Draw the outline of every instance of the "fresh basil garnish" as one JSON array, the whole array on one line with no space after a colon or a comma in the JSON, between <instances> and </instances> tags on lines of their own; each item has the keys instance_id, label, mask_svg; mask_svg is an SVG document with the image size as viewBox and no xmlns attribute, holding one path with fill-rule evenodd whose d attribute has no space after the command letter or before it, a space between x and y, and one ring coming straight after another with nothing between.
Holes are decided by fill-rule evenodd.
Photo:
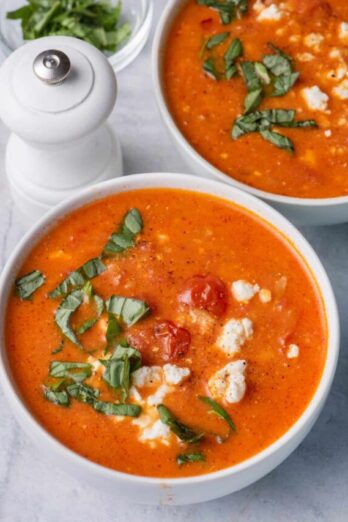
<instances>
[{"instance_id":1,"label":"fresh basil garnish","mask_svg":"<svg viewBox=\"0 0 348 522\"><path fill-rule=\"evenodd\" d=\"M75 271L71 272L69 276L64 279L54 290L49 293L49 297L53 299L67 296L72 290L81 288L91 279L95 278L106 270L106 266L98 256L88 261Z\"/></svg>"},{"instance_id":2,"label":"fresh basil garnish","mask_svg":"<svg viewBox=\"0 0 348 522\"><path fill-rule=\"evenodd\" d=\"M243 55L243 46L241 40L237 38L234 38L224 55L225 69L225 75L227 80L231 79L235 75L236 75L238 71L237 67L235 63L236 60Z\"/></svg>"},{"instance_id":3,"label":"fresh basil garnish","mask_svg":"<svg viewBox=\"0 0 348 522\"><path fill-rule=\"evenodd\" d=\"M35 270L15 280L15 290L16 294L20 299L25 300L30 300L35 291L42 286L45 282L45 277L39 270Z\"/></svg>"},{"instance_id":4,"label":"fresh basil garnish","mask_svg":"<svg viewBox=\"0 0 348 522\"><path fill-rule=\"evenodd\" d=\"M116 339L120 334L122 330L121 326L118 320L115 315L109 312L108 315L108 320L106 334L107 345L106 350L107 352L112 346Z\"/></svg>"},{"instance_id":5,"label":"fresh basil garnish","mask_svg":"<svg viewBox=\"0 0 348 522\"><path fill-rule=\"evenodd\" d=\"M70 401L68 393L64 390L61 391L52 389L48 387L44 387L44 395L47 400L57 405L66 407L69 405Z\"/></svg>"},{"instance_id":6,"label":"fresh basil garnish","mask_svg":"<svg viewBox=\"0 0 348 522\"><path fill-rule=\"evenodd\" d=\"M273 76L273 90L271 95L276 97L285 95L290 90L297 80L300 74L294 70L292 58L277 47L270 43L269 45L275 54L267 55L263 57L263 64Z\"/></svg>"},{"instance_id":7,"label":"fresh basil garnish","mask_svg":"<svg viewBox=\"0 0 348 522\"><path fill-rule=\"evenodd\" d=\"M65 297L58 307L55 314L55 321L64 336L66 337L73 343L82 349L82 346L75 333L70 325L70 319L72 315L79 307L82 303L84 299L84 293L80 290L76 290L71 293Z\"/></svg>"},{"instance_id":8,"label":"fresh basil garnish","mask_svg":"<svg viewBox=\"0 0 348 522\"><path fill-rule=\"evenodd\" d=\"M161 421L170 428L171 431L181 440L189 444L195 443L199 441L206 435L202 432L198 433L189 427L179 421L170 411L165 405L161 404L157 406L157 408Z\"/></svg>"},{"instance_id":9,"label":"fresh basil garnish","mask_svg":"<svg viewBox=\"0 0 348 522\"><path fill-rule=\"evenodd\" d=\"M241 63L242 75L246 85L248 93L244 101L244 112L245 114L257 108L260 104L263 98L262 82L259 75L257 71L255 62L247 61Z\"/></svg>"},{"instance_id":10,"label":"fresh basil garnish","mask_svg":"<svg viewBox=\"0 0 348 522\"><path fill-rule=\"evenodd\" d=\"M54 378L67 379L71 379L75 382L81 382L88 378L92 375L92 365L88 363L73 362L53 361L50 365L49 375Z\"/></svg>"},{"instance_id":11,"label":"fresh basil garnish","mask_svg":"<svg viewBox=\"0 0 348 522\"><path fill-rule=\"evenodd\" d=\"M219 45L225 41L229 35L229 32L224 32L212 36L208 39L205 45L206 49L210 50Z\"/></svg>"},{"instance_id":12,"label":"fresh basil garnish","mask_svg":"<svg viewBox=\"0 0 348 522\"><path fill-rule=\"evenodd\" d=\"M138 321L146 316L150 312L150 308L146 302L134 298L130 298L114 295L106 302L107 313L114 314L118 319L123 321L127 326L132 326Z\"/></svg>"},{"instance_id":13,"label":"fresh basil garnish","mask_svg":"<svg viewBox=\"0 0 348 522\"><path fill-rule=\"evenodd\" d=\"M211 408L211 412L213 413L227 422L232 431L237 432L236 427L231 417L227 411L219 404L214 400L206 396L199 396L199 398L202 402L206 404Z\"/></svg>"},{"instance_id":14,"label":"fresh basil garnish","mask_svg":"<svg viewBox=\"0 0 348 522\"><path fill-rule=\"evenodd\" d=\"M126 343L118 345L109 359L99 361L106 367L102 378L112 387L121 390L121 399L124 403L128 396L130 385L131 373L141 367L142 361L142 357L140 352Z\"/></svg>"},{"instance_id":15,"label":"fresh basil garnish","mask_svg":"<svg viewBox=\"0 0 348 522\"><path fill-rule=\"evenodd\" d=\"M120 404L108 402L100 401L95 401L93 405L94 409L98 412L108 415L123 416L138 417L142 410L141 406L134 404Z\"/></svg>"},{"instance_id":16,"label":"fresh basil garnish","mask_svg":"<svg viewBox=\"0 0 348 522\"><path fill-rule=\"evenodd\" d=\"M114 4L110 1L90 0L29 0L24 5L13 11L7 13L7 18L13 20L21 20L22 31L24 40L33 40L45 36L57 35L72 36L86 41L103 51L115 53L119 45L131 34L131 25L127 22L121 24L121 2Z\"/></svg>"},{"instance_id":17,"label":"fresh basil garnish","mask_svg":"<svg viewBox=\"0 0 348 522\"><path fill-rule=\"evenodd\" d=\"M314 128L318 126L315 120L303 120L295 121L296 114L296 110L276 109L268 109L261 111L255 111L236 119L232 127L231 137L235 140L246 134L253 132L258 132L265 139L279 148L286 150L291 153L295 150L292 141L288 138L272 130L274 125L286 128Z\"/></svg>"},{"instance_id":18,"label":"fresh basil garnish","mask_svg":"<svg viewBox=\"0 0 348 522\"><path fill-rule=\"evenodd\" d=\"M210 78L215 80L219 80L219 74L216 67L214 58L210 57L203 62L203 70Z\"/></svg>"},{"instance_id":19,"label":"fresh basil garnish","mask_svg":"<svg viewBox=\"0 0 348 522\"><path fill-rule=\"evenodd\" d=\"M208 0L197 0L198 5L204 5L214 10L218 11L222 24L228 24L232 22L237 16L237 15L241 15L246 13L248 9L248 0L228 0L224 1Z\"/></svg>"},{"instance_id":20,"label":"fresh basil garnish","mask_svg":"<svg viewBox=\"0 0 348 522\"><path fill-rule=\"evenodd\" d=\"M198 452L179 454L176 459L178 465L181 466L188 463L201 462L205 462L206 459L203 453L199 451L200 452Z\"/></svg>"},{"instance_id":21,"label":"fresh basil garnish","mask_svg":"<svg viewBox=\"0 0 348 522\"><path fill-rule=\"evenodd\" d=\"M79 401L93 406L95 401L99 396L99 390L93 388L85 384L78 382L80 383L75 383L67 386L66 390L69 395L73 398Z\"/></svg>"},{"instance_id":22,"label":"fresh basil garnish","mask_svg":"<svg viewBox=\"0 0 348 522\"><path fill-rule=\"evenodd\" d=\"M137 236L143 229L143 222L142 217L138 209L134 208L126 213L119 228L112 234L104 248L103 253L103 257L112 256L121 253L135 245L135 240Z\"/></svg>"}]
</instances>

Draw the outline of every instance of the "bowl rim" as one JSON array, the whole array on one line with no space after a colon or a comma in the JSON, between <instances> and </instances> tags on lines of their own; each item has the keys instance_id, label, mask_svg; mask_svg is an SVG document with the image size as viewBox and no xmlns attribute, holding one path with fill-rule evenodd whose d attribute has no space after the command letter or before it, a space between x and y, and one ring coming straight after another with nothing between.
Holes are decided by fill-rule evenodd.
<instances>
[{"instance_id":1,"label":"bowl rim","mask_svg":"<svg viewBox=\"0 0 348 522\"><path fill-rule=\"evenodd\" d=\"M173 13L179 8L180 4L184 4L186 0L169 0L163 11L159 21L157 25L153 41L151 63L152 61L152 74L155 96L160 112L162 118L169 130L185 153L198 165L209 172L214 177L273 204L284 204L294 207L298 206L303 207L336 207L348 204L348 195L322 198L305 198L283 195L265 191L242 182L226 174L217 168L196 151L186 138L177 125L169 109L164 91L161 75L162 65L162 57L161 52L164 46L170 25L169 20Z\"/></svg>"},{"instance_id":2,"label":"bowl rim","mask_svg":"<svg viewBox=\"0 0 348 522\"><path fill-rule=\"evenodd\" d=\"M335 373L339 351L340 328L336 300L329 279L319 258L309 243L290 221L266 203L245 192L217 181L179 173L146 173L111 179L87 188L80 193L62 202L47 213L27 232L14 249L7 261L0 276L0 380L3 389L16 417L21 417L23 430L33 438L43 440L50 451L76 467L101 477L141 485L173 486L203 483L233 476L261 464L303 433L306 427L315 420L322 407L330 389ZM7 361L4 334L5 315L9 292L17 271L21 254L27 255L38 241L64 216L85 205L108 195L148 188L173 188L208 194L231 202L257 216L287 240L290 247L296 250L302 258L313 277L322 298L326 317L328 333L328 342L326 359L320 381L308 405L293 425L279 438L260 452L237 464L211 473L181 478L161 478L130 474L112 469L96 463L80 455L67 447L47 431L34 416L21 398L11 374Z\"/></svg>"}]
</instances>

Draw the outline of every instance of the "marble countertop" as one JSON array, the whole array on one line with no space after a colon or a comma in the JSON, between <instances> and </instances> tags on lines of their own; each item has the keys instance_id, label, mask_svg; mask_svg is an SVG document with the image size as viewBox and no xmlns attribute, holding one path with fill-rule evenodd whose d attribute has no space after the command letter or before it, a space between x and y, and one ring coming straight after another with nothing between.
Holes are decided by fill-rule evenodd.
<instances>
[{"instance_id":1,"label":"marble countertop","mask_svg":"<svg viewBox=\"0 0 348 522\"><path fill-rule=\"evenodd\" d=\"M175 522L183 520L187 522L235 521L242 522L294 521L309 522L320 521L341 522L348 520L348 357L347 353L348 321L348 224L327 228L303 228L302 232L320 256L332 281L338 302L343 327L340 360L332 391L322 414L310 434L299 448L278 468L259 482L233 495L204 504L182 507L151 507L123 504L118 498L90 488L48 464L41 456L38 448L32 445L16 423L0 390L0 522L75 522L82 519L91 522L123 522L128 519L137 522ZM178 156L161 123L152 91L150 59L151 40L136 61L118 76L119 90L117 105L111 120L121 139L124 155L126 173L158 171L188 172L188 169ZM26 231L11 200L4 173L4 149L9 134L0 122L0 268L5 264L11 250ZM155 0L155 23L167 0Z\"/></svg>"}]
</instances>

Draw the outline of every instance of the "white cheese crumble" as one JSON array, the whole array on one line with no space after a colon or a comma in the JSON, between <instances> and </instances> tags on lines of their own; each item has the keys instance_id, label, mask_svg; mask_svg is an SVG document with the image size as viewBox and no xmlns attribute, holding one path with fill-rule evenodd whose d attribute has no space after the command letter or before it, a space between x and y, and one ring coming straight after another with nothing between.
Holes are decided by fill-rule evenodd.
<instances>
[{"instance_id":1,"label":"white cheese crumble","mask_svg":"<svg viewBox=\"0 0 348 522\"><path fill-rule=\"evenodd\" d=\"M252 299L255 295L259 292L260 288L258 284L252 284L244 280L239 280L233 282L231 286L232 293L234 298L239 302L243 302L245 303Z\"/></svg>"},{"instance_id":2,"label":"white cheese crumble","mask_svg":"<svg viewBox=\"0 0 348 522\"><path fill-rule=\"evenodd\" d=\"M291 359L296 358L299 356L300 351L299 347L295 344L290 344L287 351L287 358Z\"/></svg>"},{"instance_id":3,"label":"white cheese crumble","mask_svg":"<svg viewBox=\"0 0 348 522\"><path fill-rule=\"evenodd\" d=\"M147 404L151 406L156 406L161 403L162 403L165 397L170 390L170 388L165 384L161 384L163 385L159 386L155 393L147 398Z\"/></svg>"},{"instance_id":4,"label":"white cheese crumble","mask_svg":"<svg viewBox=\"0 0 348 522\"><path fill-rule=\"evenodd\" d=\"M208 383L208 386L212 395L216 399L220 399L228 403L236 403L242 400L246 391L245 372L247 364L245 360L238 360L228 364L223 368L217 371L210 379Z\"/></svg>"},{"instance_id":5,"label":"white cheese crumble","mask_svg":"<svg viewBox=\"0 0 348 522\"><path fill-rule=\"evenodd\" d=\"M348 98L348 79L344 80L337 86L333 88L332 92L339 98L343 100L347 100Z\"/></svg>"},{"instance_id":6,"label":"white cheese crumble","mask_svg":"<svg viewBox=\"0 0 348 522\"><path fill-rule=\"evenodd\" d=\"M328 138L332 136L332 131L329 129L325 130L324 133L325 137L326 137Z\"/></svg>"},{"instance_id":7,"label":"white cheese crumble","mask_svg":"<svg viewBox=\"0 0 348 522\"><path fill-rule=\"evenodd\" d=\"M134 385L141 388L141 387L152 386L161 382L162 378L162 368L159 366L143 366L137 370L132 373L132 380Z\"/></svg>"},{"instance_id":8,"label":"white cheese crumble","mask_svg":"<svg viewBox=\"0 0 348 522\"><path fill-rule=\"evenodd\" d=\"M315 50L319 50L320 45L323 40L324 40L324 36L320 34L316 33L309 33L304 39L304 43L309 47L314 49Z\"/></svg>"},{"instance_id":9,"label":"white cheese crumble","mask_svg":"<svg viewBox=\"0 0 348 522\"><path fill-rule=\"evenodd\" d=\"M339 36L344 42L348 42L348 23L346 22L341 22L340 26L339 27Z\"/></svg>"},{"instance_id":10,"label":"white cheese crumble","mask_svg":"<svg viewBox=\"0 0 348 522\"><path fill-rule=\"evenodd\" d=\"M158 439L168 438L170 435L170 428L166 425L159 419L156 422L149 427L144 429L141 435L140 436L140 440L144 441Z\"/></svg>"},{"instance_id":11,"label":"white cheese crumble","mask_svg":"<svg viewBox=\"0 0 348 522\"><path fill-rule=\"evenodd\" d=\"M186 378L190 375L190 371L188 368L180 367L170 364L165 364L163 367L164 375L165 379L168 384L175 385L179 384Z\"/></svg>"},{"instance_id":12,"label":"white cheese crumble","mask_svg":"<svg viewBox=\"0 0 348 522\"><path fill-rule=\"evenodd\" d=\"M271 6L266 7L260 11L258 17L256 18L260 21L279 21L281 18L283 13L282 12L278 7L277 5L273 4L269 5Z\"/></svg>"},{"instance_id":13,"label":"white cheese crumble","mask_svg":"<svg viewBox=\"0 0 348 522\"><path fill-rule=\"evenodd\" d=\"M269 303L272 299L272 294L270 290L268 289L261 289L259 293L259 300L263 303Z\"/></svg>"},{"instance_id":14,"label":"white cheese crumble","mask_svg":"<svg viewBox=\"0 0 348 522\"><path fill-rule=\"evenodd\" d=\"M311 110L326 111L329 99L328 95L320 90L317 85L310 87L302 89L302 93L308 106Z\"/></svg>"},{"instance_id":15,"label":"white cheese crumble","mask_svg":"<svg viewBox=\"0 0 348 522\"><path fill-rule=\"evenodd\" d=\"M297 54L297 59L301 62L309 62L313 60L314 59L314 55L310 53L306 52L302 53Z\"/></svg>"},{"instance_id":16,"label":"white cheese crumble","mask_svg":"<svg viewBox=\"0 0 348 522\"><path fill-rule=\"evenodd\" d=\"M253 335L253 325L249 318L243 318L241 319L232 319L227 322L224 326L221 334L217 341L217 345L228 355L231 356L239 352L240 347L244 345L246 341Z\"/></svg>"}]
</instances>

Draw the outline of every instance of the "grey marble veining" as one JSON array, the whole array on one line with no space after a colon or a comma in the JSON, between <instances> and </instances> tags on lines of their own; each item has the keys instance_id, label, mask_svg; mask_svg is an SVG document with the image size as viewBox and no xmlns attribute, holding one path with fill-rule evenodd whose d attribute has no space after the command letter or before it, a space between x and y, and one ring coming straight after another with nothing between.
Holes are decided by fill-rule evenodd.
<instances>
[{"instance_id":1,"label":"grey marble veining","mask_svg":"<svg viewBox=\"0 0 348 522\"><path fill-rule=\"evenodd\" d=\"M48 464L41 456L39 450L30 442L17 425L0 391L0 522L76 522L81 519L90 522L123 522L127 520L146 522L209 522L213 521L264 522L272 521L283 522L343 522L348 520L348 360L347 353L348 319L348 225L327 228L303 228L303 232L320 256L329 274L337 297L342 323L342 340L339 364L333 388L324 410L313 430L296 452L272 473L254 485L223 499L199 505L183 507L151 507L123 504L116 494L110 496L90 488ZM117 106L111 119L122 140L126 173L156 171L188 171L170 141L159 118L151 86L150 41L136 61L119 75L119 93ZM12 204L4 175L3 154L8 132L0 122L0 266L3 266L12 249L25 232L25 228ZM162 0L156 0L155 22L166 1Z\"/></svg>"}]
</instances>

